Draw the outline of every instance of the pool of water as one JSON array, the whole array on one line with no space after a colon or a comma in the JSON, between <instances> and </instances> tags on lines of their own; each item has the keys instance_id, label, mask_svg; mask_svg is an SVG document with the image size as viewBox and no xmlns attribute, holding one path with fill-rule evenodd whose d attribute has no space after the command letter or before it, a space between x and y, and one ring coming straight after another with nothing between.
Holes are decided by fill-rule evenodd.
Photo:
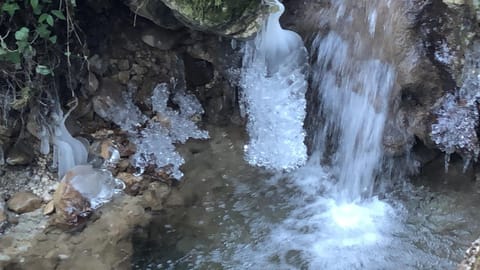
<instances>
[{"instance_id":1,"label":"pool of water","mask_svg":"<svg viewBox=\"0 0 480 270\"><path fill-rule=\"evenodd\" d=\"M472 179L472 173L462 174L460 165L452 164L448 174L444 173L443 162L434 162L426 166L416 178L397 183L391 191L361 201L342 203L332 198L333 182L328 167L311 164L290 173L274 174L250 166L243 159L244 136L238 129L211 129L212 140L202 142L191 142L181 150L188 161L183 168L185 176L173 197L182 204L157 214L147 228L138 228L134 233L135 255L132 264L132 269L400 269L454 269L468 245L480 235L479 213L475 207L480 204L480 196Z\"/></svg>"}]
</instances>

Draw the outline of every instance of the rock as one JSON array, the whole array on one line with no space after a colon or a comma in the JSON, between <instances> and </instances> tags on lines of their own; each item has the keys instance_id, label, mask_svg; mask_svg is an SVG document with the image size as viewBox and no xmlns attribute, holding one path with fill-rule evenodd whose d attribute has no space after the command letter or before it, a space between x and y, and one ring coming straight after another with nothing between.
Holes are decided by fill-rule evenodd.
<instances>
[{"instance_id":1,"label":"rock","mask_svg":"<svg viewBox=\"0 0 480 270\"><path fill-rule=\"evenodd\" d=\"M136 14L145 18L153 22L160 27L172 30L176 30L180 29L184 27L182 23L177 20L170 9L164 3L160 1L151 1L133 0L129 0L128 3L129 8Z\"/></svg>"},{"instance_id":2,"label":"rock","mask_svg":"<svg viewBox=\"0 0 480 270\"><path fill-rule=\"evenodd\" d=\"M122 180L125 184L125 192L128 194L132 195L136 195L140 193L144 190L146 189L147 183L145 183L143 176L134 176L133 174L124 172L120 172L117 176L118 179Z\"/></svg>"},{"instance_id":3,"label":"rock","mask_svg":"<svg viewBox=\"0 0 480 270\"><path fill-rule=\"evenodd\" d=\"M242 1L234 0L164 0L148 1L148 4L142 6L143 1L130 1L130 8L133 10L138 10L138 14L154 21L160 19L165 9L165 4L172 10L175 17L186 25L197 30L211 32L219 35L237 38L251 38L261 27L265 16L267 12L267 7L262 5L262 1L258 0L246 0Z\"/></svg>"},{"instance_id":4,"label":"rock","mask_svg":"<svg viewBox=\"0 0 480 270\"><path fill-rule=\"evenodd\" d=\"M88 89L90 94L93 95L97 90L99 86L99 82L97 78L94 73L90 72L89 71L88 80Z\"/></svg>"},{"instance_id":5,"label":"rock","mask_svg":"<svg viewBox=\"0 0 480 270\"><path fill-rule=\"evenodd\" d=\"M1 230L2 224L6 223L7 221L7 216L5 207L5 203L2 201L0 201L0 232Z\"/></svg>"},{"instance_id":6,"label":"rock","mask_svg":"<svg viewBox=\"0 0 480 270\"><path fill-rule=\"evenodd\" d=\"M32 151L31 152L32 146L32 145L25 140L20 140L22 141L17 142L8 153L6 157L6 163L13 166L18 165L28 165L33 161L34 155Z\"/></svg>"},{"instance_id":7,"label":"rock","mask_svg":"<svg viewBox=\"0 0 480 270\"><path fill-rule=\"evenodd\" d=\"M88 218L92 212L92 210L90 207L90 202L79 193L70 183L66 181L62 181L55 192L53 197L54 207L56 210L56 214L55 219L57 223L71 225L77 225L83 219Z\"/></svg>"},{"instance_id":8,"label":"rock","mask_svg":"<svg viewBox=\"0 0 480 270\"><path fill-rule=\"evenodd\" d=\"M9 209L16 213L20 214L24 213L31 212L41 207L42 199L39 197L30 192L19 192L17 193L16 193L8 200L7 205Z\"/></svg>"},{"instance_id":9,"label":"rock","mask_svg":"<svg viewBox=\"0 0 480 270\"><path fill-rule=\"evenodd\" d=\"M55 204L53 200L50 201L45 205L43 209L43 213L44 215L48 215L52 214L55 210Z\"/></svg>"},{"instance_id":10,"label":"rock","mask_svg":"<svg viewBox=\"0 0 480 270\"><path fill-rule=\"evenodd\" d=\"M149 28L142 33L141 38L143 42L152 47L157 48L161 50L169 50L173 49L178 42L181 37L179 33L163 29L153 28Z\"/></svg>"},{"instance_id":11,"label":"rock","mask_svg":"<svg viewBox=\"0 0 480 270\"><path fill-rule=\"evenodd\" d=\"M118 68L122 71L126 71L130 69L130 63L128 59L123 59L118 61Z\"/></svg>"},{"instance_id":12,"label":"rock","mask_svg":"<svg viewBox=\"0 0 480 270\"><path fill-rule=\"evenodd\" d=\"M214 69L212 63L201 59L197 59L190 56L187 53L184 58L185 73L185 77L187 84L192 87L201 86L206 84L212 81L214 77Z\"/></svg>"},{"instance_id":13,"label":"rock","mask_svg":"<svg viewBox=\"0 0 480 270\"><path fill-rule=\"evenodd\" d=\"M117 77L120 83L121 83L125 85L129 82L130 76L130 72L128 71L120 71L117 75Z\"/></svg>"},{"instance_id":14,"label":"rock","mask_svg":"<svg viewBox=\"0 0 480 270\"><path fill-rule=\"evenodd\" d=\"M480 257L479 259L480 251L480 239L478 239L472 243L465 253L464 258L457 268L457 270L480 270Z\"/></svg>"},{"instance_id":15,"label":"rock","mask_svg":"<svg viewBox=\"0 0 480 270\"><path fill-rule=\"evenodd\" d=\"M101 76L107 71L108 65L108 61L105 61L107 60L101 58L99 55L96 54L91 57L90 57L88 61L90 70L94 72L96 74L100 76Z\"/></svg>"},{"instance_id":16,"label":"rock","mask_svg":"<svg viewBox=\"0 0 480 270\"><path fill-rule=\"evenodd\" d=\"M144 192L142 196L143 200L143 205L144 207L152 209L153 211L157 211L162 210L164 206L164 202L170 193L170 187L167 185L163 183L157 182L153 182L148 185L148 189Z\"/></svg>"}]
</instances>

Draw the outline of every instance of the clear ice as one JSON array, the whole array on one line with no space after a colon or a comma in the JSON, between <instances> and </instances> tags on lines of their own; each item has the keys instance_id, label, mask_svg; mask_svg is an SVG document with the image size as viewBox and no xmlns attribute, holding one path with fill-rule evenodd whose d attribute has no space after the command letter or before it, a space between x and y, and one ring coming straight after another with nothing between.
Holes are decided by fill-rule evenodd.
<instances>
[{"instance_id":1,"label":"clear ice","mask_svg":"<svg viewBox=\"0 0 480 270\"><path fill-rule=\"evenodd\" d=\"M274 170L289 170L305 164L307 158L307 151L304 143L305 135L303 124L306 114L306 102L305 95L307 87L306 75L307 65L307 53L302 40L299 35L291 31L285 30L280 26L279 19L284 10L283 5L277 1L272 1L271 5L278 8L278 11L270 15L262 30L253 41L248 42L245 47L241 80L242 91L241 98L243 114L248 116L247 130L250 138L248 143L245 147L245 158L250 164Z\"/></svg>"},{"instance_id":2,"label":"clear ice","mask_svg":"<svg viewBox=\"0 0 480 270\"><path fill-rule=\"evenodd\" d=\"M184 176L179 167L186 162L176 150L174 143L185 143L189 138L200 139L205 139L209 138L208 132L199 129L194 121L200 118L204 112L201 105L194 95L186 94L184 90L177 91L172 98L172 102L176 104L179 109L175 110L167 106L171 94L170 89L167 83L161 83L154 88L151 100L153 110L156 114L151 120L141 113L139 109L132 101L131 94L126 94L123 98L123 103L116 106L111 106L106 112L104 117L112 121L128 132L137 149L131 160L132 165L136 167L139 173L143 173L149 165L153 165L158 169L162 168L164 170L176 179L180 179ZM146 127L137 131L144 123Z\"/></svg>"}]
</instances>

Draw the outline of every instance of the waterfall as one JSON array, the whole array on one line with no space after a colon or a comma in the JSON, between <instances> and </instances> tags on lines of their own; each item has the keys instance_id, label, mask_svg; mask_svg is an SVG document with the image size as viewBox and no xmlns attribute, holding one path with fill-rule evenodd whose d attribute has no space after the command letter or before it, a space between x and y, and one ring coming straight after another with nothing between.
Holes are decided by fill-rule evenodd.
<instances>
[{"instance_id":1,"label":"waterfall","mask_svg":"<svg viewBox=\"0 0 480 270\"><path fill-rule=\"evenodd\" d=\"M307 61L307 53L302 40L298 34L281 28L279 19L284 10L284 6L277 1L269 2L272 7L279 10L269 16L262 30L254 40L247 43L245 49L241 82L243 90L241 94L242 109L243 113L248 115L248 122L247 127L250 139L249 143L245 147L245 154L247 161L251 164L275 170L289 170L304 164L307 158L306 147L304 143L305 135L303 124L306 113L306 105L305 94L307 87L306 75Z\"/></svg>"},{"instance_id":2,"label":"waterfall","mask_svg":"<svg viewBox=\"0 0 480 270\"><path fill-rule=\"evenodd\" d=\"M383 15L384 30L389 24L388 12L384 12L390 5L389 1L373 1L369 3L362 1L355 4L363 8L358 10L351 9L347 10L343 1L338 1L333 6L330 18L334 18L332 22L328 22L324 27L331 26L330 31L325 34L318 34L312 44L313 73L312 77L313 83L312 87L317 94L320 105L314 116L324 121L317 127L314 140L314 154L317 160L327 159L332 169L332 173L336 180L334 196L337 200L346 202L355 201L372 196L374 181L382 161L384 151L382 144L383 133L389 107L390 92L393 90L396 74L394 67L383 59L385 37L376 31L379 14ZM353 29L353 33L344 33L345 29Z\"/></svg>"}]
</instances>

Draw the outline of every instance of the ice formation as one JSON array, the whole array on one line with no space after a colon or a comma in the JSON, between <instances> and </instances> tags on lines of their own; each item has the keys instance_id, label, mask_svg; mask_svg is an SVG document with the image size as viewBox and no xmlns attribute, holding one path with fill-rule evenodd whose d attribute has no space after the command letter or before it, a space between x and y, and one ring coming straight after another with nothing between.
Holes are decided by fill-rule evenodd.
<instances>
[{"instance_id":1,"label":"ice formation","mask_svg":"<svg viewBox=\"0 0 480 270\"><path fill-rule=\"evenodd\" d=\"M460 89L454 94L450 93L445 95L441 100L434 111L437 117L437 121L432 126L431 137L440 149L446 153L446 169L448 168L449 156L453 153L457 153L461 155L465 162L465 169L467 168L471 160L477 160L480 150L479 142L477 133L479 117L478 106L478 102L480 98L480 67L477 62L480 56L480 44L476 42L466 56L466 62L463 73L464 74L463 83Z\"/></svg>"},{"instance_id":2,"label":"ice formation","mask_svg":"<svg viewBox=\"0 0 480 270\"><path fill-rule=\"evenodd\" d=\"M116 180L108 170L95 169L90 165L82 165L71 168L67 173L73 176L68 180L73 187L85 198L90 202L90 206L94 209L109 201L115 193L121 191L123 188L122 183L118 180Z\"/></svg>"},{"instance_id":3,"label":"ice formation","mask_svg":"<svg viewBox=\"0 0 480 270\"><path fill-rule=\"evenodd\" d=\"M275 170L288 170L304 164L307 158L306 147L304 143L305 133L303 126L303 122L306 115L306 105L305 94L307 86L305 74L307 66L307 52L299 35L291 31L285 30L280 26L279 19L284 10L283 5L277 1L269 3L279 10L270 15L261 32L257 35L256 39L246 44L241 79L242 92L241 98L243 113L248 115L247 129L250 137L249 143L245 147L245 153L246 159L250 164L264 167Z\"/></svg>"},{"instance_id":4,"label":"ice formation","mask_svg":"<svg viewBox=\"0 0 480 270\"><path fill-rule=\"evenodd\" d=\"M39 133L40 143L40 153L47 155L50 151L50 141L52 141L54 148L54 162L58 167L58 177L61 179L68 170L78 165L87 164L88 154L87 147L81 142L73 137L67 129L65 125L65 121L68 117L73 108L65 115L58 104L56 111L52 113L52 123L50 127L42 126Z\"/></svg>"},{"instance_id":5,"label":"ice formation","mask_svg":"<svg viewBox=\"0 0 480 270\"><path fill-rule=\"evenodd\" d=\"M124 95L122 103L115 106L111 106L105 112L104 118L111 120L129 133L131 139L135 144L137 148L136 152L132 157L132 165L136 167L139 173L143 173L149 165L153 165L157 168L161 168L168 171L166 172L176 179L180 179L183 175L179 167L186 162L176 150L174 143L184 143L190 138L201 139L205 139L209 138L208 133L198 128L194 120L204 113L200 103L193 95L186 94L183 90L177 91L171 101L179 107L178 111L167 106L171 93L167 83L162 83L155 86L151 99L152 107L154 112L156 112L156 116L150 119L141 113L139 109L132 101L131 94ZM143 125L147 126L139 131L136 128Z\"/></svg>"}]
</instances>

